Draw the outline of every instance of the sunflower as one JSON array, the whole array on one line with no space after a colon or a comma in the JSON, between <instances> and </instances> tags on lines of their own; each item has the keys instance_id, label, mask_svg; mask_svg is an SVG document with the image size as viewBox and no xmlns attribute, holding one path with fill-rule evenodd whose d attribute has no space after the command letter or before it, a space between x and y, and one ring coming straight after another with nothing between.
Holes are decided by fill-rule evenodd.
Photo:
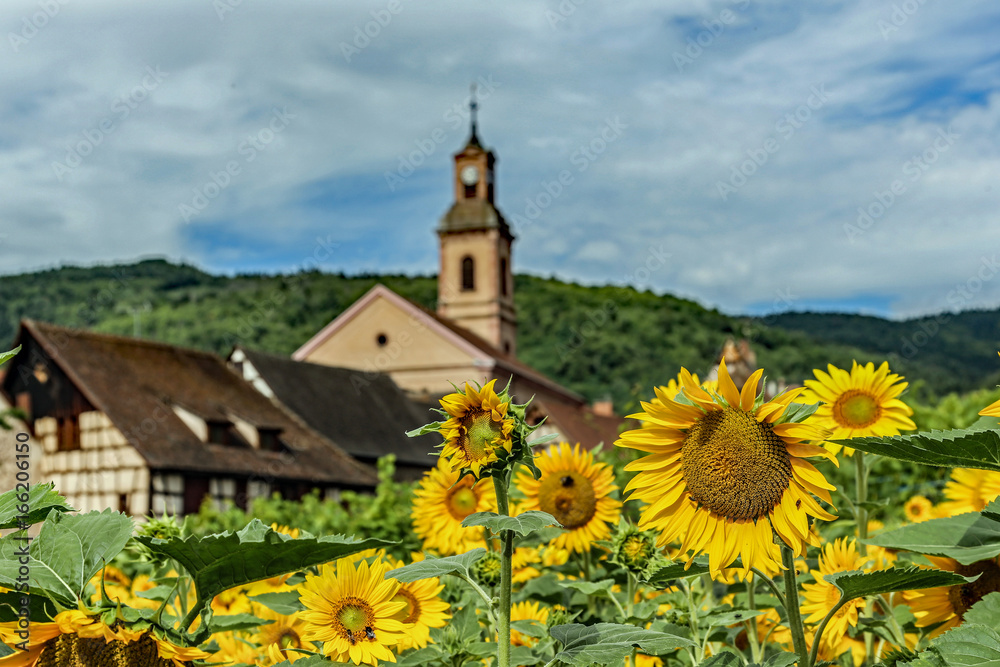
<instances>
[{"instance_id":1,"label":"sunflower","mask_svg":"<svg viewBox=\"0 0 1000 667\"><path fill-rule=\"evenodd\" d=\"M827 373L817 369L813 371L817 380L805 380L806 390L799 399L804 403L820 403L819 407L809 421L831 431L830 439L844 439L867 436L897 436L901 430L914 430L916 426L910 417L913 413L912 409L897 398L908 385L901 376L889 372L888 362L883 362L877 371L871 362L862 366L855 361L850 372L829 364ZM835 454L843 447L835 443L827 443L827 447ZM854 450L846 447L845 454L852 455Z\"/></svg>"},{"instance_id":2,"label":"sunflower","mask_svg":"<svg viewBox=\"0 0 1000 667\"><path fill-rule=\"evenodd\" d=\"M370 566L364 560L356 564L343 560L321 566L318 575L309 573L300 587L300 600L307 610L299 613L304 623L302 638L307 641L322 641L324 654L336 663L349 661L377 666L379 660L395 662L395 657L390 648L400 644L407 627L394 617L406 607L406 602L394 599L401 587L398 581L383 578L390 565L383 561L377 561Z\"/></svg>"},{"instance_id":3,"label":"sunflower","mask_svg":"<svg viewBox=\"0 0 1000 667\"><path fill-rule=\"evenodd\" d=\"M566 530L551 542L555 548L578 552L588 551L594 542L608 538L611 533L610 524L618 522L622 503L609 495L615 490L613 469L607 464L595 462L592 452L582 451L578 443L572 448L566 442L549 448L534 459L542 475L537 481L529 474L521 473L517 476L516 487L526 498L519 506L520 511L539 510L552 514Z\"/></svg>"},{"instance_id":4,"label":"sunflower","mask_svg":"<svg viewBox=\"0 0 1000 667\"><path fill-rule=\"evenodd\" d=\"M542 559L540 547L516 547L512 556L512 584L522 584L541 575L541 571L535 566L540 566Z\"/></svg>"},{"instance_id":5,"label":"sunflower","mask_svg":"<svg viewBox=\"0 0 1000 667\"><path fill-rule=\"evenodd\" d=\"M752 567L777 571L781 567L779 550L773 539L772 528L795 553L803 554L806 544L816 542L809 529L809 515L829 521L835 519L814 500L813 495L831 503L829 490L835 489L805 457L834 457L822 447L805 444L801 440L822 440L827 432L810 425L779 421L799 390L792 390L766 403L755 393L764 371L756 370L739 392L722 361L719 367L719 396L710 395L695 383L687 371L682 368L684 403L658 393L662 407L643 402L644 412L631 417L653 421L656 427L624 432L616 444L652 454L627 465L625 469L638 472L625 489L635 498L649 503L642 513L638 527L659 529L659 546L683 537L680 554L708 552L713 576L741 555L744 574Z\"/></svg>"},{"instance_id":6,"label":"sunflower","mask_svg":"<svg viewBox=\"0 0 1000 667\"><path fill-rule=\"evenodd\" d=\"M978 512L983 510L989 502L1000 496L1000 472L977 469L956 468L952 470L949 481L945 485L943 492L947 500L940 504L939 511L943 516L947 516L969 512Z\"/></svg>"},{"instance_id":7,"label":"sunflower","mask_svg":"<svg viewBox=\"0 0 1000 667\"><path fill-rule=\"evenodd\" d=\"M947 587L939 587L907 591L903 594L904 600L910 607L916 620L915 625L921 628L941 623L928 635L932 637L960 624L969 608L989 593L1000 591L1000 566L996 558L976 562L969 565L963 565L952 559L943 557L923 556L939 569L953 572L966 577L980 576L974 582Z\"/></svg>"},{"instance_id":8,"label":"sunflower","mask_svg":"<svg viewBox=\"0 0 1000 667\"><path fill-rule=\"evenodd\" d=\"M550 611L548 607L541 607L537 601L523 601L512 605L510 617L511 622L525 620L536 621L542 624L546 624ZM537 643L538 639L523 634L512 628L510 634L511 646L532 646Z\"/></svg>"},{"instance_id":9,"label":"sunflower","mask_svg":"<svg viewBox=\"0 0 1000 667\"><path fill-rule=\"evenodd\" d=\"M254 665L260 656L258 648L250 644L242 635L244 633L228 632L214 633L212 637L213 642L218 646L218 650L211 656L211 663L221 663L225 665L238 664ZM281 660L292 659L293 653Z\"/></svg>"},{"instance_id":10,"label":"sunflower","mask_svg":"<svg viewBox=\"0 0 1000 667\"><path fill-rule=\"evenodd\" d=\"M803 585L803 602L801 606L802 613L810 615L804 619L806 623L819 623L840 599L841 595L838 588L824 579L825 575L840 572L870 569L871 560L858 554L856 543L853 539L841 538L832 543L827 543L819 557L818 570L812 570L811 573L816 583ZM848 638L848 627L857 627L859 610L863 610L866 603L865 598L858 598L842 606L827 625L821 639L821 648L826 648L834 657L851 648L844 640Z\"/></svg>"},{"instance_id":11,"label":"sunflower","mask_svg":"<svg viewBox=\"0 0 1000 667\"><path fill-rule=\"evenodd\" d=\"M425 648L430 641L430 628L443 628L451 616L449 604L438 597L445 587L437 578L429 578L401 584L392 601L402 601L406 605L393 617L406 626L406 633L401 636L398 645L399 650L414 648ZM390 558L389 566L393 568L402 567L404 563L395 561Z\"/></svg>"},{"instance_id":12,"label":"sunflower","mask_svg":"<svg viewBox=\"0 0 1000 667\"><path fill-rule=\"evenodd\" d=\"M122 626L111 627L102 622L99 618L81 610L70 610L58 613L52 622L32 623L27 651L15 653L0 659L0 667L186 667L191 660L207 659L211 655L194 647L180 647L157 637L149 631L134 631ZM14 647L21 640L18 636L18 621L0 624L0 641ZM76 661L67 664L66 658Z\"/></svg>"},{"instance_id":13,"label":"sunflower","mask_svg":"<svg viewBox=\"0 0 1000 667\"><path fill-rule=\"evenodd\" d=\"M441 456L449 461L452 470L457 472L469 468L478 479L483 467L498 460L502 449L509 455L512 445L511 434L514 424L513 418L508 416L510 400L505 389L499 396L494 389L495 380L491 380L482 389L477 389L466 383L464 392L460 391L447 395L440 400L440 404L450 418L440 426L440 432L446 441Z\"/></svg>"},{"instance_id":14,"label":"sunflower","mask_svg":"<svg viewBox=\"0 0 1000 667\"><path fill-rule=\"evenodd\" d=\"M464 553L472 548L485 545L484 529L480 527L466 528L461 525L462 520L473 513L497 510L494 486L490 480L476 481L469 476L459 477L459 472L453 471L443 458L439 458L436 466L425 474L414 494L412 517L415 533L423 542L423 548L443 556Z\"/></svg>"},{"instance_id":15,"label":"sunflower","mask_svg":"<svg viewBox=\"0 0 1000 667\"><path fill-rule=\"evenodd\" d=\"M212 610L215 615L223 615L248 614L252 612L251 604L246 591L243 587L236 587L222 592L214 597L211 603Z\"/></svg>"},{"instance_id":16,"label":"sunflower","mask_svg":"<svg viewBox=\"0 0 1000 667\"><path fill-rule=\"evenodd\" d=\"M907 520L912 523L922 522L927 520L933 518L933 506L930 500L921 495L916 495L908 499L904 505L904 512Z\"/></svg>"},{"instance_id":17,"label":"sunflower","mask_svg":"<svg viewBox=\"0 0 1000 667\"><path fill-rule=\"evenodd\" d=\"M264 664L269 665L278 664L284 661L295 662L306 655L290 649L302 649L315 652L316 648L313 643L302 638L305 631L305 622L300 618L301 611L288 615L279 614L262 605L254 605L254 615L259 618L271 622L259 626L257 633L252 636L251 640L265 650L268 659Z\"/></svg>"}]
</instances>

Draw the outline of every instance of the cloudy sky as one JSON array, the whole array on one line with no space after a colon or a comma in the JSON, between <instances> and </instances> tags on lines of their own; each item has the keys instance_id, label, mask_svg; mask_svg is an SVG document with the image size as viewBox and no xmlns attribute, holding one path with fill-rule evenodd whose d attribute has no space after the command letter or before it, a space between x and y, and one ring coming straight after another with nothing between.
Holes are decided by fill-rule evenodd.
<instances>
[{"instance_id":1,"label":"cloudy sky","mask_svg":"<svg viewBox=\"0 0 1000 667\"><path fill-rule=\"evenodd\" d=\"M0 275L72 263L107 263L161 255L215 272L288 271L318 264L325 271L432 273L438 268L434 225L450 204L451 156L466 140L469 83L480 82L480 136L498 155L497 200L517 233L514 270L589 283L624 283L692 298L731 313L813 309L857 311L895 317L1000 304L1000 11L996 1L869 1L657 0L351 1L177 0L159 3L53 0L3 1L0 16Z\"/></svg>"}]
</instances>

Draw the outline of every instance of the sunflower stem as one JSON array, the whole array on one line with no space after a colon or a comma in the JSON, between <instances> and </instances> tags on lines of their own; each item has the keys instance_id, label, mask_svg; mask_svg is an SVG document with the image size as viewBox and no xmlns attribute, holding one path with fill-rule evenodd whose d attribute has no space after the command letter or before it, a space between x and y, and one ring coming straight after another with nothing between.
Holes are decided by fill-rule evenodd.
<instances>
[{"instance_id":1,"label":"sunflower stem","mask_svg":"<svg viewBox=\"0 0 1000 667\"><path fill-rule=\"evenodd\" d=\"M505 530L500 533L502 545L501 556L501 572L498 632L498 652L497 667L510 667L510 654L511 650L510 637L511 602L513 539L513 531ZM502 516L509 516L509 493L510 471L506 470L502 475L493 477L495 493L497 499L498 513Z\"/></svg>"},{"instance_id":2,"label":"sunflower stem","mask_svg":"<svg viewBox=\"0 0 1000 667\"><path fill-rule=\"evenodd\" d=\"M752 662L758 665L761 661L761 651L759 642L758 631L757 617L755 616L747 620L747 631L751 654ZM756 611L755 590L757 583L757 578L748 576L746 580L748 605L751 612Z\"/></svg>"},{"instance_id":3,"label":"sunflower stem","mask_svg":"<svg viewBox=\"0 0 1000 667\"><path fill-rule=\"evenodd\" d=\"M792 635L794 651L799 655L799 667L812 667L815 655L810 656L807 648L804 629L799 602L797 578L794 560L794 554L791 548L785 545L781 545L782 561L785 568L784 573L785 595L785 608L789 626ZM818 633L817 638L814 642L814 654L818 644Z\"/></svg>"},{"instance_id":4,"label":"sunflower stem","mask_svg":"<svg viewBox=\"0 0 1000 667\"><path fill-rule=\"evenodd\" d=\"M813 645L809 655L809 661L806 667L811 667L814 663L817 657L823 633L828 623L847 602L851 599L843 597L838 602L828 613L822 620L815 631L813 641Z\"/></svg>"},{"instance_id":5,"label":"sunflower stem","mask_svg":"<svg viewBox=\"0 0 1000 667\"><path fill-rule=\"evenodd\" d=\"M771 591L778 600L781 606L786 606L785 599L783 594L775 582L768 576L757 568L751 568L751 571L765 583L769 587Z\"/></svg>"}]
</instances>

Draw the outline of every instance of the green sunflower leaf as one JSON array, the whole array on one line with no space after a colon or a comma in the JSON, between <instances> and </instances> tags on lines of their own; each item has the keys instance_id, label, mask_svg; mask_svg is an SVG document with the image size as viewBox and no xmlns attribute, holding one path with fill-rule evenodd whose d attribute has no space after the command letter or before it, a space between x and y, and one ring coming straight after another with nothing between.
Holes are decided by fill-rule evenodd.
<instances>
[{"instance_id":1,"label":"green sunflower leaf","mask_svg":"<svg viewBox=\"0 0 1000 667\"><path fill-rule=\"evenodd\" d=\"M432 433L439 433L441 426L446 422L432 422L407 432L404 434L409 437L416 437Z\"/></svg>"},{"instance_id":2,"label":"green sunflower leaf","mask_svg":"<svg viewBox=\"0 0 1000 667\"><path fill-rule=\"evenodd\" d=\"M798 654L787 652L781 652L772 655L763 662L763 667L790 667L798 661Z\"/></svg>"},{"instance_id":3,"label":"green sunflower leaf","mask_svg":"<svg viewBox=\"0 0 1000 667\"><path fill-rule=\"evenodd\" d=\"M20 614L22 597L26 595L28 599L28 617L32 623L47 622L52 620L58 612L54 604L44 596L11 591L5 591L0 594L0 623L17 621Z\"/></svg>"},{"instance_id":4,"label":"green sunflower leaf","mask_svg":"<svg viewBox=\"0 0 1000 667\"><path fill-rule=\"evenodd\" d=\"M446 657L438 646L431 644L424 648L409 652L397 658L396 666L401 667L420 666L429 664ZM491 643L492 653L496 653L496 645ZM300 664L301 660L295 663Z\"/></svg>"},{"instance_id":5,"label":"green sunflower leaf","mask_svg":"<svg viewBox=\"0 0 1000 667\"><path fill-rule=\"evenodd\" d=\"M203 537L191 536L185 538L173 537L167 540L146 536L137 536L136 539L158 555L174 559L184 567L192 578L199 600L210 600L220 593L231 588L297 571L310 566L328 562L362 551L393 544L384 540L371 538L362 540L342 535L292 538L267 527L259 519L255 519L236 534L228 531Z\"/></svg>"},{"instance_id":6,"label":"green sunflower leaf","mask_svg":"<svg viewBox=\"0 0 1000 667\"><path fill-rule=\"evenodd\" d=\"M579 667L583 667L595 663L603 665L620 663L635 647L650 655L658 655L667 653L681 647L697 648L695 642L685 638L657 631L640 629L634 626L605 623L593 625L570 624L555 626L550 629L550 635L564 646L557 654L553 660Z\"/></svg>"},{"instance_id":7,"label":"green sunflower leaf","mask_svg":"<svg viewBox=\"0 0 1000 667\"><path fill-rule=\"evenodd\" d=\"M463 554L441 558L428 557L423 560L387 572L385 576L405 583L413 582L418 580L443 576L449 574L457 574L466 578L470 577L469 568L486 553L486 548L479 547Z\"/></svg>"},{"instance_id":8,"label":"green sunflower leaf","mask_svg":"<svg viewBox=\"0 0 1000 667\"><path fill-rule=\"evenodd\" d=\"M284 615L290 615L304 609L304 607L299 601L300 595L298 591L279 592L265 593L249 597L251 601L261 604L276 613Z\"/></svg>"},{"instance_id":9,"label":"green sunflower leaf","mask_svg":"<svg viewBox=\"0 0 1000 667\"><path fill-rule=\"evenodd\" d=\"M18 499L24 497L25 491L11 490L0 495L0 530L15 528L24 528L44 520L50 510L55 509L61 512L70 512L74 511L60 494L54 491L54 485L50 483L32 485L27 493L27 501ZM22 512L26 503L29 512Z\"/></svg>"},{"instance_id":10,"label":"green sunflower leaf","mask_svg":"<svg viewBox=\"0 0 1000 667\"><path fill-rule=\"evenodd\" d=\"M983 625L1000 632L1000 592L992 592L985 596L968 609L963 618L965 622Z\"/></svg>"},{"instance_id":11,"label":"green sunflower leaf","mask_svg":"<svg viewBox=\"0 0 1000 667\"><path fill-rule=\"evenodd\" d=\"M742 658L738 655L728 650L723 651L699 663L698 667L741 667L744 663Z\"/></svg>"},{"instance_id":12,"label":"green sunflower leaf","mask_svg":"<svg viewBox=\"0 0 1000 667\"><path fill-rule=\"evenodd\" d=\"M832 441L868 453L931 466L973 468L1000 471L1000 430L948 430L887 437L866 437Z\"/></svg>"},{"instance_id":13,"label":"green sunflower leaf","mask_svg":"<svg viewBox=\"0 0 1000 667\"><path fill-rule=\"evenodd\" d=\"M994 499L981 511L982 516L995 521L1000 522L1000 499Z\"/></svg>"},{"instance_id":14,"label":"green sunflower leaf","mask_svg":"<svg viewBox=\"0 0 1000 667\"><path fill-rule=\"evenodd\" d=\"M811 404L791 403L782 414L778 421L780 423L800 423L816 412L820 404Z\"/></svg>"},{"instance_id":15,"label":"green sunflower leaf","mask_svg":"<svg viewBox=\"0 0 1000 667\"><path fill-rule=\"evenodd\" d=\"M596 582L582 581L565 581L561 583L563 587L576 590L588 596L603 593L611 596L612 588L614 585L614 580L610 579L605 579Z\"/></svg>"},{"instance_id":16,"label":"green sunflower leaf","mask_svg":"<svg viewBox=\"0 0 1000 667\"><path fill-rule=\"evenodd\" d=\"M690 563L690 567L686 567L686 563L673 563L658 570L651 575L648 584L656 588L663 587L670 582L678 579L696 576L709 572L709 561L707 557L701 556L696 558ZM730 567L737 567L735 564Z\"/></svg>"},{"instance_id":17,"label":"green sunflower leaf","mask_svg":"<svg viewBox=\"0 0 1000 667\"><path fill-rule=\"evenodd\" d=\"M967 623L946 633L937 639L933 645L948 667L1000 667L1000 635L988 626Z\"/></svg>"},{"instance_id":18,"label":"green sunflower leaf","mask_svg":"<svg viewBox=\"0 0 1000 667\"><path fill-rule=\"evenodd\" d=\"M927 588L959 585L974 580L951 572L913 567L905 568L894 567L886 570L879 570L865 573L857 570L827 574L824 579L838 588L842 593L841 602L867 596Z\"/></svg>"},{"instance_id":19,"label":"green sunflower leaf","mask_svg":"<svg viewBox=\"0 0 1000 667\"><path fill-rule=\"evenodd\" d=\"M1000 555L1000 523L976 512L972 512L949 517L934 519L884 532L864 542L868 544L892 549L952 558L965 565Z\"/></svg>"},{"instance_id":20,"label":"green sunflower leaf","mask_svg":"<svg viewBox=\"0 0 1000 667\"><path fill-rule=\"evenodd\" d=\"M542 528L553 525L560 526L559 522L551 515L542 511L532 510L513 516L502 516L492 512L480 512L469 515L462 522L462 527L471 527L484 526L496 534L506 530L511 530L517 535L523 537Z\"/></svg>"},{"instance_id":21,"label":"green sunflower leaf","mask_svg":"<svg viewBox=\"0 0 1000 667\"><path fill-rule=\"evenodd\" d=\"M273 620L262 619L250 614L242 613L240 614L220 614L214 615L208 625L212 634L223 632L248 630L272 624Z\"/></svg>"},{"instance_id":22,"label":"green sunflower leaf","mask_svg":"<svg viewBox=\"0 0 1000 667\"><path fill-rule=\"evenodd\" d=\"M20 345L12 350L6 352L0 353L0 366L6 362L18 354L21 349Z\"/></svg>"},{"instance_id":23,"label":"green sunflower leaf","mask_svg":"<svg viewBox=\"0 0 1000 667\"><path fill-rule=\"evenodd\" d=\"M37 594L47 594L54 599L72 607L81 599L86 584L101 568L122 550L132 533L133 524L130 518L121 513L108 510L78 515L67 514L53 508L43 523L38 536L31 541L28 550L30 557L28 580L30 590ZM23 548L29 543L23 530L0 538L0 586L15 590L19 581Z\"/></svg>"},{"instance_id":24,"label":"green sunflower leaf","mask_svg":"<svg viewBox=\"0 0 1000 667\"><path fill-rule=\"evenodd\" d=\"M526 620L511 621L511 628L524 635L534 638L542 638L548 636L548 630L546 625L542 622L528 619Z\"/></svg>"},{"instance_id":25,"label":"green sunflower leaf","mask_svg":"<svg viewBox=\"0 0 1000 667\"><path fill-rule=\"evenodd\" d=\"M275 667L328 667L332 663L324 655L318 654L314 654L298 659L293 663L289 661L284 661L273 666Z\"/></svg>"},{"instance_id":26,"label":"green sunflower leaf","mask_svg":"<svg viewBox=\"0 0 1000 667\"><path fill-rule=\"evenodd\" d=\"M699 625L703 620L707 627L728 626L743 622L761 615L765 612L760 611L743 609L717 609L710 612L703 618L699 618Z\"/></svg>"}]
</instances>

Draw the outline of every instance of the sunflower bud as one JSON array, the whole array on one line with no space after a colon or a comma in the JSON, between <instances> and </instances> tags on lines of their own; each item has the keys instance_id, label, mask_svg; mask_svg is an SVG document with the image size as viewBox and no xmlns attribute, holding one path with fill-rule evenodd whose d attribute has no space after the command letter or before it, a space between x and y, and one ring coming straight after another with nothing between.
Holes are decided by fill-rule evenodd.
<instances>
[{"instance_id":1,"label":"sunflower bud","mask_svg":"<svg viewBox=\"0 0 1000 667\"><path fill-rule=\"evenodd\" d=\"M656 535L651 531L643 531L628 522L621 522L618 526L616 532L611 541L611 552L610 561L624 568L638 579L645 580L657 570L666 565L667 561L656 547Z\"/></svg>"},{"instance_id":2,"label":"sunflower bud","mask_svg":"<svg viewBox=\"0 0 1000 667\"><path fill-rule=\"evenodd\" d=\"M475 580L483 585L492 586L496 586L500 584L501 578L501 559L499 554L494 551L488 551L484 556L474 563L470 570Z\"/></svg>"},{"instance_id":3,"label":"sunflower bud","mask_svg":"<svg viewBox=\"0 0 1000 667\"><path fill-rule=\"evenodd\" d=\"M174 516L166 515L159 517L150 517L146 523L139 528L138 534L163 540L167 540L181 537L181 528Z\"/></svg>"}]
</instances>

